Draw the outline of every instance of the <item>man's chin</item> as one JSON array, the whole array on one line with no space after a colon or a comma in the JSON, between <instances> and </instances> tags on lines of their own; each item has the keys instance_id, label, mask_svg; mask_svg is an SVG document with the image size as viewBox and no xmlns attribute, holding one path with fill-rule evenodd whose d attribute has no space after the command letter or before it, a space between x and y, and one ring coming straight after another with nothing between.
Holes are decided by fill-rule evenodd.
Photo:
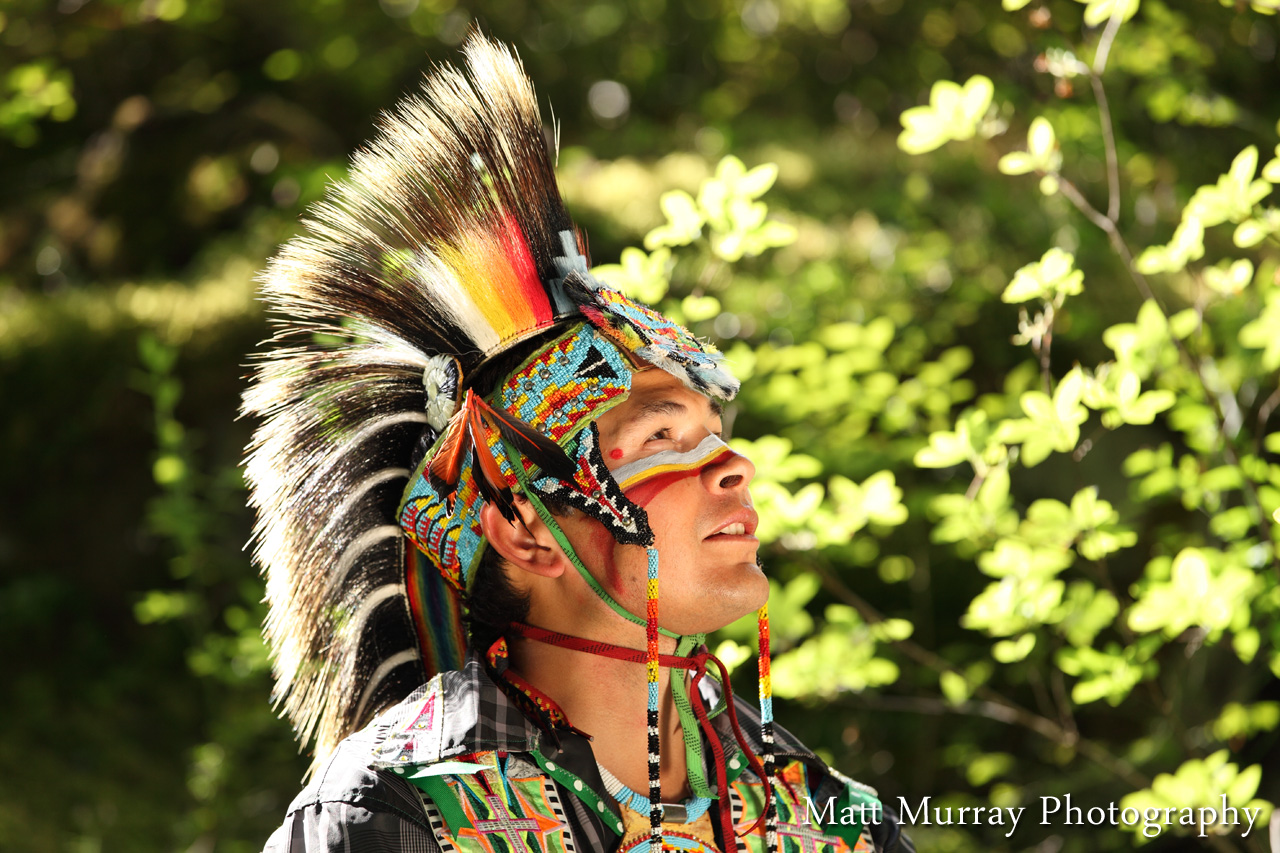
<instances>
[{"instance_id":1,"label":"man's chin","mask_svg":"<svg viewBox=\"0 0 1280 853\"><path fill-rule=\"evenodd\" d=\"M698 615L696 629L687 633L709 633L726 627L739 619L754 613L767 603L769 595L769 583L759 562L745 562L736 566L730 581L708 590L708 594L704 599L708 604Z\"/></svg>"}]
</instances>

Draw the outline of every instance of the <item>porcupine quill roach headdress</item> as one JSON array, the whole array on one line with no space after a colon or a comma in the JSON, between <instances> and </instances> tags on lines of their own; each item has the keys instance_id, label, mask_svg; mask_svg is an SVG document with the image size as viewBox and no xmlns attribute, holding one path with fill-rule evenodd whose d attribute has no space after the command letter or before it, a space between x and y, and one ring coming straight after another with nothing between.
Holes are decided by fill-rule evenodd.
<instances>
[{"instance_id":1,"label":"porcupine quill roach headdress","mask_svg":"<svg viewBox=\"0 0 1280 853\"><path fill-rule=\"evenodd\" d=\"M310 211L303 234L283 247L263 276L264 299L280 317L273 349L263 354L242 409L260 419L246 463L251 503L258 511L254 552L266 575L270 613L265 630L274 658L276 696L304 744L314 738L318 762L343 738L437 672L461 665L465 648L460 603L484 545L478 511L489 500L510 518L513 490L572 504L603 522L620 542L649 548L653 594L646 619L626 613L570 556L596 592L624 616L649 628L650 671L656 686L656 555L644 510L628 501L601 457L593 421L627 396L633 371L652 364L706 395L730 400L738 388L715 352L670 320L601 285L590 273L584 242L560 200L533 87L510 50L476 35L465 46L466 72L441 66L385 119L376 140L353 158L350 174ZM539 335L549 339L483 400L468 382L489 360Z\"/></svg>"}]
</instances>

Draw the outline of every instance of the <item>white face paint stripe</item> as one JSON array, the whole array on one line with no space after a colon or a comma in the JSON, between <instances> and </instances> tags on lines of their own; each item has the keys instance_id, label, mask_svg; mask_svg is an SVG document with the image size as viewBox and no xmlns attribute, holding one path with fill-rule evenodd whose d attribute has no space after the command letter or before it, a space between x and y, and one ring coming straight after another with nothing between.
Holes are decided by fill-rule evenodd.
<instances>
[{"instance_id":1,"label":"white face paint stripe","mask_svg":"<svg viewBox=\"0 0 1280 853\"><path fill-rule=\"evenodd\" d=\"M708 434L695 448L684 452L668 450L628 463L613 470L613 476L624 491L652 477L675 471L695 469L704 465L720 454L733 451L715 434Z\"/></svg>"}]
</instances>

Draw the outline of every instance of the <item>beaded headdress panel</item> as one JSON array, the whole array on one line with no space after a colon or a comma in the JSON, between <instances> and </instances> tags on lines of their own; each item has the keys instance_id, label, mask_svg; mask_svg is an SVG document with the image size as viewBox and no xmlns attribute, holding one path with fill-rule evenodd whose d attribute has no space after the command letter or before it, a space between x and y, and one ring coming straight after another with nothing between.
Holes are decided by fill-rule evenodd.
<instances>
[{"instance_id":1,"label":"beaded headdress panel","mask_svg":"<svg viewBox=\"0 0 1280 853\"><path fill-rule=\"evenodd\" d=\"M251 503L258 511L254 555L267 576L267 636L273 656L277 698L304 743L315 740L317 758L435 673L462 660L461 598L483 546L478 509L489 500L509 514L512 492L533 490L577 507L603 522L619 542L648 545L652 539L643 510L629 502L602 463L593 421L628 395L633 371L649 365L666 370L699 392L726 400L738 390L715 351L669 320L593 279L583 240L562 204L533 87L510 49L475 35L465 46L465 69L441 65L382 121L380 132L305 219L303 233L282 248L262 277L263 296L278 325L270 350L261 355L242 410L260 419L245 463ZM515 347L533 352L484 398L469 385L478 370Z\"/></svg>"}]
</instances>

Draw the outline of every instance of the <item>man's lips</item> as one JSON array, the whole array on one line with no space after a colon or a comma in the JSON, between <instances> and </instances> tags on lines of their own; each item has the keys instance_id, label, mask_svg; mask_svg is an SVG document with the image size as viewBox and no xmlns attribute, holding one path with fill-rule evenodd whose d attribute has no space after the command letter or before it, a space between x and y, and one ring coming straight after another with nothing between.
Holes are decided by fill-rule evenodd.
<instances>
[{"instance_id":1,"label":"man's lips","mask_svg":"<svg viewBox=\"0 0 1280 853\"><path fill-rule=\"evenodd\" d=\"M743 508L724 518L706 539L755 539L754 534L758 526L758 515L752 508Z\"/></svg>"}]
</instances>

